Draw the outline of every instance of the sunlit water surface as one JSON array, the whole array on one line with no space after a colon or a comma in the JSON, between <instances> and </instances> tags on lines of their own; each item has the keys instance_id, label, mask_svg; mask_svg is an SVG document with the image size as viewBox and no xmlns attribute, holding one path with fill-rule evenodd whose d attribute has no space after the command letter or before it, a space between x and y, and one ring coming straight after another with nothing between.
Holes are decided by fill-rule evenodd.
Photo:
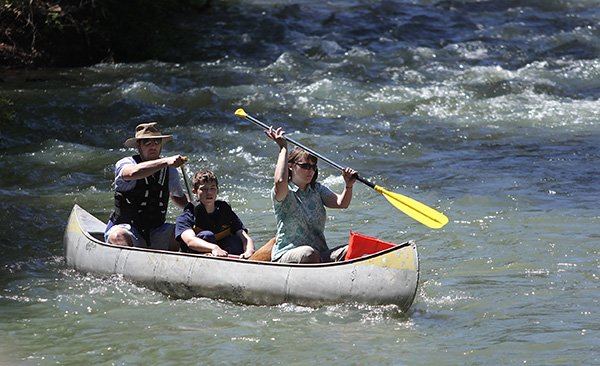
<instances>
[{"instance_id":1,"label":"sunlit water surface","mask_svg":"<svg viewBox=\"0 0 600 366\"><path fill-rule=\"evenodd\" d=\"M16 122L0 127L0 246L2 250L0 364L44 365L55 364L225 364L482 365L519 364L588 365L600 363L599 269L600 77L600 8L596 1L421 1L385 2L350 1L330 2L215 1L207 15L183 20L186 26L197 31L196 48L178 50L178 62L102 65L77 69L43 70L2 79L0 97L12 99ZM74 202L105 220L111 212L113 162L132 152L120 147L139 122L155 118L174 139L163 152L189 155L188 172L209 166L220 176L220 197L232 203L258 244L272 237L274 222L269 195L277 147L258 128L232 115L238 107L275 126L283 126L291 136L389 190L412 197L445 213L451 222L441 230L432 230L408 218L367 186L357 184L350 210L328 210L327 237L331 246L346 242L350 230L397 242L414 238L418 244L421 269L418 296L406 315L395 307L354 304L309 308L288 304L269 307L249 306L204 298L172 299L117 277L101 278L65 267L61 234ZM335 190L344 188L339 173L320 162L320 179ZM173 220L179 212L171 206L168 219Z\"/></svg>"}]
</instances>

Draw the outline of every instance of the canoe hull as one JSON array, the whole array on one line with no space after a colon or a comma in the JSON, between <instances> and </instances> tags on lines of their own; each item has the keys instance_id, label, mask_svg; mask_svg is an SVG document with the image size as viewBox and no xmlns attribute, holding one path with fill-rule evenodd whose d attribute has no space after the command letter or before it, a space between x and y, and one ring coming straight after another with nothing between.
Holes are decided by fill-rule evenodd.
<instances>
[{"instance_id":1,"label":"canoe hull","mask_svg":"<svg viewBox=\"0 0 600 366\"><path fill-rule=\"evenodd\" d=\"M415 298L418 282L419 267L416 243L411 241L377 254L342 262L318 264L289 264L253 261L230 258L213 257L195 254L115 246L99 240L106 225L80 207L75 205L70 215L64 235L64 249L67 264L79 271L103 275L119 274L132 281L177 298L204 297L223 299L247 304L268 305L291 303L308 306L318 306L337 303L354 302L373 304L396 304L403 311L408 310Z\"/></svg>"}]
</instances>

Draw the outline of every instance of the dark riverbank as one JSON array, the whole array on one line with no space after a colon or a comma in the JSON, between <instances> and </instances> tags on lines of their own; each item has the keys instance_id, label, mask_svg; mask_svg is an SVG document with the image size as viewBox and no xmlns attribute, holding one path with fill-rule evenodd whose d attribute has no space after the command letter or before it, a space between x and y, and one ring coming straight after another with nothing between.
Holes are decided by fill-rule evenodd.
<instances>
[{"instance_id":1,"label":"dark riverbank","mask_svg":"<svg viewBox=\"0 0 600 366\"><path fill-rule=\"evenodd\" d=\"M69 0L60 2L40 1L4 1L0 7L0 64L5 68L72 67L91 65L101 62L136 62L152 59L162 60L169 57L169 49L175 45L179 46L186 41L185 30L178 27L178 16L204 11L209 5L209 0L166 0L149 2L140 0L125 1L101 0Z\"/></svg>"}]
</instances>

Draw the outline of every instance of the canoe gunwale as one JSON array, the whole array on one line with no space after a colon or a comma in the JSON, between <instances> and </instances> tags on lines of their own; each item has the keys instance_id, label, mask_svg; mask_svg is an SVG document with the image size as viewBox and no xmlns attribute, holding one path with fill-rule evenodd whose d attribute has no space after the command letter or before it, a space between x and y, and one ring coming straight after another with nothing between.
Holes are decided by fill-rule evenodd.
<instances>
[{"instance_id":1,"label":"canoe gunwale","mask_svg":"<svg viewBox=\"0 0 600 366\"><path fill-rule=\"evenodd\" d=\"M336 262L316 263L288 263L259 261L229 257L220 257L197 253L189 253L139 247L120 246L97 239L94 234L100 235L104 233L96 231L87 231L79 220L80 218L78 214L77 219L82 233L88 240L93 242L98 245L119 250L127 250L145 252L159 253L167 255L176 256L196 257L205 260L212 260L231 261L241 263L252 263L269 266L270 265L288 267L308 267L312 268L341 266L345 265L354 264L385 255L391 252L397 251L415 244L415 240L410 240L379 252L348 260Z\"/></svg>"}]
</instances>

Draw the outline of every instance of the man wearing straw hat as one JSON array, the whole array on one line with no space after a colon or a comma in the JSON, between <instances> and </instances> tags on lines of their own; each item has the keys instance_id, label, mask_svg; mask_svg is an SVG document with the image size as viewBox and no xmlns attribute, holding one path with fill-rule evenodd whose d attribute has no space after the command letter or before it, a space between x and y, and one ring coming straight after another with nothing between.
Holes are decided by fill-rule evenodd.
<instances>
[{"instance_id":1,"label":"man wearing straw hat","mask_svg":"<svg viewBox=\"0 0 600 366\"><path fill-rule=\"evenodd\" d=\"M141 247L166 250L178 250L178 245L174 237L174 224L166 223L166 216L169 198L182 209L188 202L180 183L177 168L183 165L187 159L181 155L176 155L165 157L160 156L163 144L172 139L172 135L161 135L156 122L140 123L136 128L135 136L126 140L124 146L131 148L137 148L139 154L124 158L115 163L115 179L114 210L110 218L105 231L105 241L117 245Z\"/></svg>"}]
</instances>

